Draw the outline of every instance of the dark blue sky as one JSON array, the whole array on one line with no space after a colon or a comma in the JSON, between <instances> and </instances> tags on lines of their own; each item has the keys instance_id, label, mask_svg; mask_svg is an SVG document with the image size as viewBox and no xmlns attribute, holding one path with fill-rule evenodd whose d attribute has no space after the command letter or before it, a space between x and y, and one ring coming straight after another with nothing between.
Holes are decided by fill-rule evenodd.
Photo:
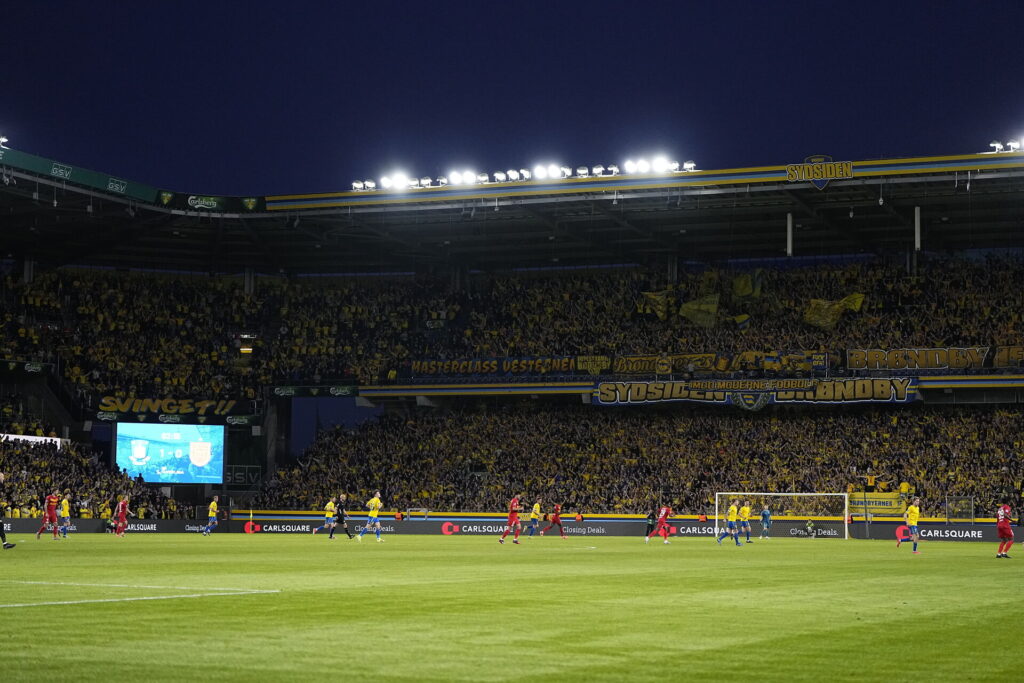
<instances>
[{"instance_id":1,"label":"dark blue sky","mask_svg":"<svg viewBox=\"0 0 1024 683\"><path fill-rule=\"evenodd\" d=\"M487 172L549 161L571 165L620 163L629 157L658 151L711 168L788 163L814 153L850 158L985 151L990 140L1024 135L1024 43L1018 2L587 2L353 3L93 2L25 2L2 10L3 40L0 61L0 129L14 148L175 190L216 194L261 194L348 189L350 181L402 169L411 174L436 176L464 166Z\"/></svg>"}]
</instances>

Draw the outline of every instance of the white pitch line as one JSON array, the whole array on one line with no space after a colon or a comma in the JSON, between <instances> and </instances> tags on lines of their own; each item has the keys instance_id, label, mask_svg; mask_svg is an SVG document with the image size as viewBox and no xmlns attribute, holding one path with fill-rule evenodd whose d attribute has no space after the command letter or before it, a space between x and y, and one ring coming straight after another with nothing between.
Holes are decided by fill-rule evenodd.
<instances>
[{"instance_id":1,"label":"white pitch line","mask_svg":"<svg viewBox=\"0 0 1024 683\"><path fill-rule=\"evenodd\" d=\"M53 601L33 603L26 603L0 604L0 609L40 606L60 606L84 604L161 600L244 595L267 594L281 592L276 590L255 590L251 591L206 593L165 596L152 596L121 598L99 599L67 601Z\"/></svg>"},{"instance_id":2,"label":"white pitch line","mask_svg":"<svg viewBox=\"0 0 1024 683\"><path fill-rule=\"evenodd\" d=\"M0 581L0 583L9 583L29 585L46 585L59 586L92 587L128 588L137 589L160 589L183 590L196 590L197 586L184 587L160 585L111 584L97 583L62 582L38 581L24 581L10 580L8 581ZM274 590L265 590L241 588L222 588L208 587L204 590L218 591L241 592L260 592L275 593L280 591Z\"/></svg>"}]
</instances>

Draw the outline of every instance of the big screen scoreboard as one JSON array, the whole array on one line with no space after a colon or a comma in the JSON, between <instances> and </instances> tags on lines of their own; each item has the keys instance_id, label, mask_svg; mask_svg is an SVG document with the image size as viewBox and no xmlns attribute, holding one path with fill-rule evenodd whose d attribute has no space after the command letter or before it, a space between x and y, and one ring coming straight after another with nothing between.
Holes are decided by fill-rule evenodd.
<instances>
[{"instance_id":1,"label":"big screen scoreboard","mask_svg":"<svg viewBox=\"0 0 1024 683\"><path fill-rule=\"evenodd\" d=\"M150 424L118 423L116 428L115 449L115 460L118 467L123 469L133 478L140 476L148 483L179 484L219 484L223 483L225 439L225 427L220 425Z\"/></svg>"}]
</instances>

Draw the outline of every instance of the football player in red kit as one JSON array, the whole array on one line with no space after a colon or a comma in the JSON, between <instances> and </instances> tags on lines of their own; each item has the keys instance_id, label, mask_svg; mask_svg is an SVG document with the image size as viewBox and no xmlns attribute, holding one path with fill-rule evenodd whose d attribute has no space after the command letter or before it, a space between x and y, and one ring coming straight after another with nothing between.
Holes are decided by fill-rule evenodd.
<instances>
[{"instance_id":1,"label":"football player in red kit","mask_svg":"<svg viewBox=\"0 0 1024 683\"><path fill-rule=\"evenodd\" d=\"M51 494L46 497L42 524L36 535L38 540L45 529L48 523L52 526L54 540L58 539L57 507L60 501L60 491L55 489Z\"/></svg>"},{"instance_id":2,"label":"football player in red kit","mask_svg":"<svg viewBox=\"0 0 1024 683\"><path fill-rule=\"evenodd\" d=\"M561 515L562 505L556 503L553 509L553 513L550 517L550 524L540 531L540 535L544 536L545 532L557 525L560 531L562 540L567 538L561 519Z\"/></svg>"},{"instance_id":3,"label":"football player in red kit","mask_svg":"<svg viewBox=\"0 0 1024 683\"><path fill-rule=\"evenodd\" d=\"M998 508L996 513L997 523L997 536L1000 542L996 557L998 559L1004 558L1010 559L1008 552L1014 541L1014 537L1011 525L1011 509L1009 505L1005 503Z\"/></svg>"},{"instance_id":4,"label":"football player in red kit","mask_svg":"<svg viewBox=\"0 0 1024 683\"><path fill-rule=\"evenodd\" d=\"M656 535L661 535L664 540L664 544L669 544L668 538L669 532L669 527L667 519L672 513L672 508L664 504L659 510L655 528L649 535L645 537L645 544L649 542L650 538Z\"/></svg>"},{"instance_id":5,"label":"football player in red kit","mask_svg":"<svg viewBox=\"0 0 1024 683\"><path fill-rule=\"evenodd\" d=\"M119 496L119 501L116 507L115 512L116 523L115 528L115 535L124 538L127 525L127 520L129 500L129 496L127 494L122 497Z\"/></svg>"},{"instance_id":6,"label":"football player in red kit","mask_svg":"<svg viewBox=\"0 0 1024 683\"><path fill-rule=\"evenodd\" d=\"M503 544L506 537L514 528L514 536L513 543L519 544L519 537L521 530L521 525L518 516L520 509L520 496L516 495L509 501L508 516L505 530L498 542Z\"/></svg>"}]
</instances>

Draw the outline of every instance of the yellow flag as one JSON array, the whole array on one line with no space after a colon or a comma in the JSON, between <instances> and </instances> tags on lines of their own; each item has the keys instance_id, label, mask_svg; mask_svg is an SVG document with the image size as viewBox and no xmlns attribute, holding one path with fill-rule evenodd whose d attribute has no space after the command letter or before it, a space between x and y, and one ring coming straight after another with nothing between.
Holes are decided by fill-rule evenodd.
<instances>
[{"instance_id":1,"label":"yellow flag","mask_svg":"<svg viewBox=\"0 0 1024 683\"><path fill-rule=\"evenodd\" d=\"M720 295L716 293L704 296L688 302L683 303L679 310L679 314L700 327L710 328L714 326L717 321Z\"/></svg>"}]
</instances>

